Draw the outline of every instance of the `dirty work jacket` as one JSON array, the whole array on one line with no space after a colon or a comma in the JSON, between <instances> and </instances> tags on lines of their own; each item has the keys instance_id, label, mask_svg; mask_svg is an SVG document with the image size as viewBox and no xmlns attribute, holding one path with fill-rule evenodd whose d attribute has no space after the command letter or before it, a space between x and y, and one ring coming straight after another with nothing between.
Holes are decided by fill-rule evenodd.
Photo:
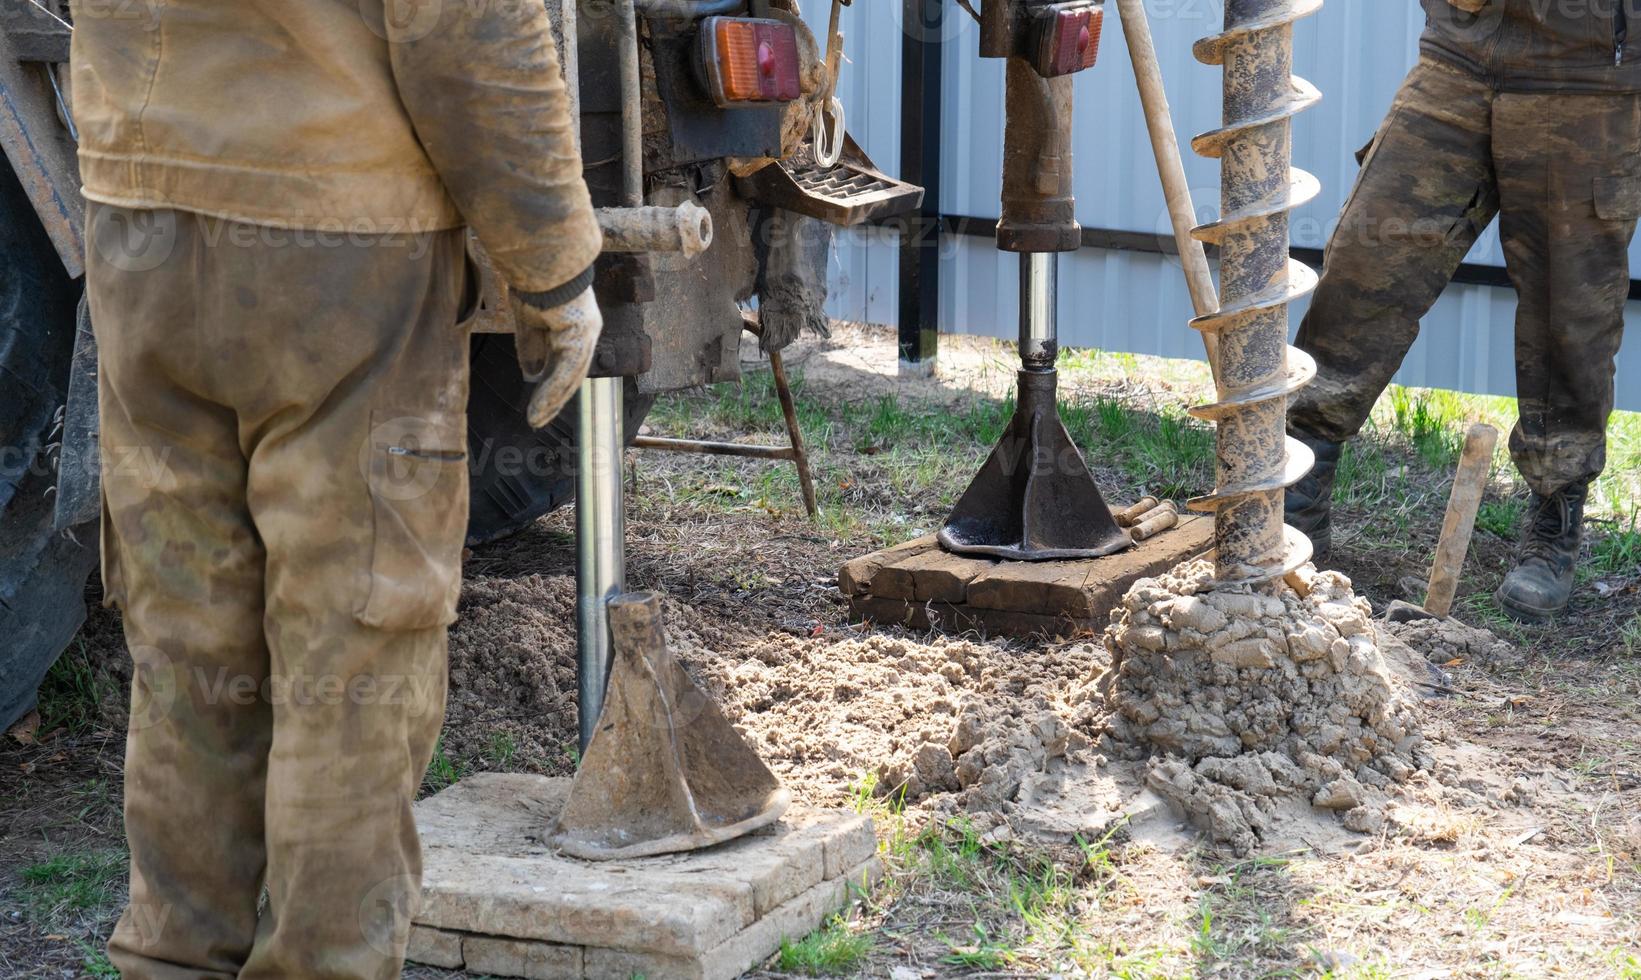
<instances>
[{"instance_id":1,"label":"dirty work jacket","mask_svg":"<svg viewBox=\"0 0 1641 980\"><path fill-rule=\"evenodd\" d=\"M1631 34L1631 25L1641 32L1641 0L1421 0L1428 22L1420 43L1424 54L1486 78L1497 91L1623 94L1641 92L1641 35Z\"/></svg>"},{"instance_id":2,"label":"dirty work jacket","mask_svg":"<svg viewBox=\"0 0 1641 980\"><path fill-rule=\"evenodd\" d=\"M160 4L116 4L76 0L72 56L73 104L85 196L94 201L134 208L174 208L258 225L369 235L423 233L470 224L509 285L522 292L550 292L584 275L602 243L585 185L566 91L544 6L540 1L413 3L395 0L173 0Z\"/></svg>"}]
</instances>

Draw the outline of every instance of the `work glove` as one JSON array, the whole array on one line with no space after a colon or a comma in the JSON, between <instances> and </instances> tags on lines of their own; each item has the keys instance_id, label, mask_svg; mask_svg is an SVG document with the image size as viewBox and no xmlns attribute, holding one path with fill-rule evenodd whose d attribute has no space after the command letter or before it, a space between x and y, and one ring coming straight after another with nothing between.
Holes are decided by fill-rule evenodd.
<instances>
[{"instance_id":1,"label":"work glove","mask_svg":"<svg viewBox=\"0 0 1641 980\"><path fill-rule=\"evenodd\" d=\"M528 423L539 430L549 424L578 389L590 370L603 322L593 291L589 286L567 302L545 307L536 305L527 294L513 294L516 328L516 346L521 370L526 381L537 385L527 408Z\"/></svg>"}]
</instances>

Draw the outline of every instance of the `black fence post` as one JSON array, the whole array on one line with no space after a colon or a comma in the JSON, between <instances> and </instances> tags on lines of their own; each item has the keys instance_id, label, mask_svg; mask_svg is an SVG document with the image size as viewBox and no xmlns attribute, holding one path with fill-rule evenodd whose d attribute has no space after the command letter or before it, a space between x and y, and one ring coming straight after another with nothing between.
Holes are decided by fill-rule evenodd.
<instances>
[{"instance_id":1,"label":"black fence post","mask_svg":"<svg viewBox=\"0 0 1641 980\"><path fill-rule=\"evenodd\" d=\"M920 212L908 216L901 234L899 261L899 368L901 375L926 376L934 374L938 352L939 304L942 47L944 0L903 0L901 167L901 179L926 188Z\"/></svg>"}]
</instances>

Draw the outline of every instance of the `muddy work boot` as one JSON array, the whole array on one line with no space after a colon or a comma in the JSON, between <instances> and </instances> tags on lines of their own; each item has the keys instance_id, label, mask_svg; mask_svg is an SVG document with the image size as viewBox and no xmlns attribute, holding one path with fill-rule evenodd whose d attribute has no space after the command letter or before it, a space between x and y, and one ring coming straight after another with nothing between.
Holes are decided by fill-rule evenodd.
<instances>
[{"instance_id":1,"label":"muddy work boot","mask_svg":"<svg viewBox=\"0 0 1641 980\"><path fill-rule=\"evenodd\" d=\"M1548 497L1534 493L1527 515L1527 525L1515 568L1508 574L1495 596L1500 607L1508 616L1520 622L1535 623L1542 622L1564 610L1569 602L1581 546L1583 513L1589 484L1580 481Z\"/></svg>"},{"instance_id":2,"label":"muddy work boot","mask_svg":"<svg viewBox=\"0 0 1641 980\"><path fill-rule=\"evenodd\" d=\"M1315 467L1297 483L1287 489L1285 500L1285 520L1287 524L1305 533L1311 539L1314 550L1313 560L1319 563L1327 560L1331 551L1331 507L1337 469L1343 447L1342 443L1318 438L1293 430L1292 435L1314 451L1316 458Z\"/></svg>"}]
</instances>

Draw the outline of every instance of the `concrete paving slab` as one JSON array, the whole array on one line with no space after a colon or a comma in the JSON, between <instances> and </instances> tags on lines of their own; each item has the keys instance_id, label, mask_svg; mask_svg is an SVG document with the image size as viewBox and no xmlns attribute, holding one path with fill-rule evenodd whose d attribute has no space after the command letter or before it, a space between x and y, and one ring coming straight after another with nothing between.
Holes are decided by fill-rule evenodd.
<instances>
[{"instance_id":1,"label":"concrete paving slab","mask_svg":"<svg viewBox=\"0 0 1641 980\"><path fill-rule=\"evenodd\" d=\"M570 780L512 774L480 774L415 805L424 851L423 901L412 936L412 961L454 968L457 948L467 971L498 976L630 977L638 972L653 980L735 977L777 950L782 939L803 936L849 900L849 883L877 875L876 842L870 820L853 813L794 809L780 822L753 835L705 851L622 862L586 862L560 855L544 844L548 826L568 793Z\"/></svg>"}]
</instances>

